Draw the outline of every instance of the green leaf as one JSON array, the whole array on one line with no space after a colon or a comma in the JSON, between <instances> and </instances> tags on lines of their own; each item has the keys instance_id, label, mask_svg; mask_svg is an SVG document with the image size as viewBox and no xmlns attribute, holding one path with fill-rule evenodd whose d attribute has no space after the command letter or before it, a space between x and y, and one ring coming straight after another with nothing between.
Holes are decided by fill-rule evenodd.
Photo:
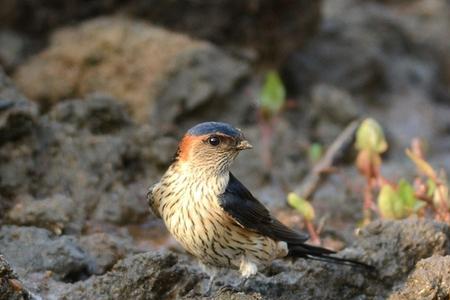
<instances>
[{"instance_id":1,"label":"green leaf","mask_svg":"<svg viewBox=\"0 0 450 300\"><path fill-rule=\"evenodd\" d=\"M401 204L401 200L400 198L395 191L390 185L384 185L381 189L377 199L378 203L379 210L383 218L388 219L397 219L395 205L400 202Z\"/></svg>"},{"instance_id":2,"label":"green leaf","mask_svg":"<svg viewBox=\"0 0 450 300\"><path fill-rule=\"evenodd\" d=\"M356 141L355 145L358 150L368 150L380 154L386 151L388 147L383 131L381 127L378 122L371 118L367 118L362 122L357 131L356 136Z\"/></svg>"},{"instance_id":3,"label":"green leaf","mask_svg":"<svg viewBox=\"0 0 450 300\"><path fill-rule=\"evenodd\" d=\"M315 162L319 161L323 154L323 146L319 143L315 143L311 144L308 150L308 154L309 160L313 163L317 163Z\"/></svg>"},{"instance_id":4,"label":"green leaf","mask_svg":"<svg viewBox=\"0 0 450 300\"><path fill-rule=\"evenodd\" d=\"M260 104L264 114L271 116L275 115L280 112L285 102L286 94L284 86L282 81L279 75L276 71L271 71L267 73L264 84L261 91L260 100Z\"/></svg>"},{"instance_id":5,"label":"green leaf","mask_svg":"<svg viewBox=\"0 0 450 300\"><path fill-rule=\"evenodd\" d=\"M288 203L288 204L294 208L308 221L312 221L315 217L315 212L313 207L310 202L299 196L295 193L289 193L287 197Z\"/></svg>"},{"instance_id":6,"label":"green leaf","mask_svg":"<svg viewBox=\"0 0 450 300\"><path fill-rule=\"evenodd\" d=\"M402 213L410 214L413 210L417 200L414 194L414 190L411 184L406 181L407 180L401 179L398 184L397 193L402 200L403 205L402 209Z\"/></svg>"},{"instance_id":7,"label":"green leaf","mask_svg":"<svg viewBox=\"0 0 450 300\"><path fill-rule=\"evenodd\" d=\"M418 200L415 196L414 189L410 183L401 178L396 189L389 185L383 185L383 186L378 197L378 204L380 212L383 217L387 219L402 219L407 217L413 214L423 207L426 203Z\"/></svg>"}]
</instances>

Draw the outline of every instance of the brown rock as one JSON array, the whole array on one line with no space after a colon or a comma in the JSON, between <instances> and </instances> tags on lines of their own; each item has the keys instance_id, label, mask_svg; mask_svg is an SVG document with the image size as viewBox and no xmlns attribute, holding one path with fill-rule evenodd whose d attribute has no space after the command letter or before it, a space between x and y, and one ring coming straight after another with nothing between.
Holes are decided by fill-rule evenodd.
<instances>
[{"instance_id":1,"label":"brown rock","mask_svg":"<svg viewBox=\"0 0 450 300\"><path fill-rule=\"evenodd\" d=\"M438 256L436 255L418 262L414 271L408 278L404 286L398 291L393 294L389 297L390 300L425 299L429 299L442 300L450 298L450 256Z\"/></svg>"},{"instance_id":2,"label":"brown rock","mask_svg":"<svg viewBox=\"0 0 450 300\"><path fill-rule=\"evenodd\" d=\"M15 75L17 83L29 97L46 105L54 103L68 97L80 97L96 91L109 94L125 102L129 107L134 118L140 122L147 122L153 110L156 110L157 119L170 122L183 113L193 111L214 99L221 99L232 92L239 80L248 75L248 64L234 58L210 44L194 40L144 23L124 18L109 17L91 20L75 27L71 27L57 31L53 36L49 47L19 68ZM154 108L157 98L159 103L159 107Z\"/></svg>"},{"instance_id":3,"label":"brown rock","mask_svg":"<svg viewBox=\"0 0 450 300\"><path fill-rule=\"evenodd\" d=\"M135 117L143 122L148 114L148 104L153 101L157 80L167 72L171 63L180 53L194 49L208 46L203 43L194 41L182 35L174 34L147 24L143 22L138 22L123 18L99 18L80 25L59 30L52 37L49 48L40 53L19 69L15 76L18 84L30 98L46 103L53 103L68 97L79 96L96 91L103 91L123 100L128 103Z\"/></svg>"}]
</instances>

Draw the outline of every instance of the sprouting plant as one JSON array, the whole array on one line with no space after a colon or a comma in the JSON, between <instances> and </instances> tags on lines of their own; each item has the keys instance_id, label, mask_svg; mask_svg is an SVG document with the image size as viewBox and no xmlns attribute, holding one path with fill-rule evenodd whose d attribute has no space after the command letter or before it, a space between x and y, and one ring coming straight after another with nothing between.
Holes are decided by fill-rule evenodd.
<instances>
[{"instance_id":1,"label":"sprouting plant","mask_svg":"<svg viewBox=\"0 0 450 300\"><path fill-rule=\"evenodd\" d=\"M406 149L406 155L415 163L418 173L413 184L402 178L398 183L392 182L382 176L380 172L382 161L381 154L387 150L388 146L381 127L374 119L366 119L361 124L356 135L356 147L358 150L358 155L356 161L356 165L361 174L366 178L366 184L364 190L363 224L367 224L371 219L371 211L377 211L382 218L389 219L401 219L406 218L412 215L425 216L427 208L434 212L435 219L450 223L450 198L447 178L445 173L442 169L439 173L426 161L424 157L422 144L419 139L414 139L412 143L411 149ZM374 205L373 199L376 192L378 192L377 202L377 206Z\"/></svg>"},{"instance_id":2,"label":"sprouting plant","mask_svg":"<svg viewBox=\"0 0 450 300\"><path fill-rule=\"evenodd\" d=\"M386 219L403 219L415 214L421 209L426 206L426 203L418 199L415 194L413 186L405 180L401 179L396 187L389 184L383 184L378 197L378 207L381 216Z\"/></svg>"},{"instance_id":3,"label":"sprouting plant","mask_svg":"<svg viewBox=\"0 0 450 300\"><path fill-rule=\"evenodd\" d=\"M264 163L267 170L270 170L272 163L271 146L272 142L273 130L274 125L278 117L286 102L286 92L282 81L279 75L276 71L269 71L266 75L260 94L259 101L259 124L261 129L262 143L262 154Z\"/></svg>"},{"instance_id":4,"label":"sprouting plant","mask_svg":"<svg viewBox=\"0 0 450 300\"><path fill-rule=\"evenodd\" d=\"M269 71L266 75L264 84L262 88L260 98L261 112L264 119L268 120L272 119L277 116L283 107L285 103L286 93L283 83L277 71Z\"/></svg>"},{"instance_id":5,"label":"sprouting plant","mask_svg":"<svg viewBox=\"0 0 450 300\"><path fill-rule=\"evenodd\" d=\"M406 154L414 163L418 171L418 175L415 180L416 192L416 196L429 204L430 208L434 211L436 220L442 221L450 223L450 201L449 186L446 174L444 170L436 171L425 159L423 152L423 147L421 141L418 139L414 139L412 143L411 149L406 149Z\"/></svg>"},{"instance_id":6,"label":"sprouting plant","mask_svg":"<svg viewBox=\"0 0 450 300\"><path fill-rule=\"evenodd\" d=\"M320 244L320 240L316 230L313 222L315 218L315 211L313 207L310 202L296 194L292 192L287 195L287 201L289 205L297 210L302 216L306 227L309 233L311 238L311 242L315 244Z\"/></svg>"},{"instance_id":7,"label":"sprouting plant","mask_svg":"<svg viewBox=\"0 0 450 300\"><path fill-rule=\"evenodd\" d=\"M360 173L365 177L366 181L364 192L363 223L366 224L371 221L371 211L376 210L373 199L373 192L383 179L380 175L380 167L382 162L381 155L383 153L387 150L388 146L382 128L374 119L368 118L363 121L356 132L356 142L355 146L358 151L356 165Z\"/></svg>"}]
</instances>

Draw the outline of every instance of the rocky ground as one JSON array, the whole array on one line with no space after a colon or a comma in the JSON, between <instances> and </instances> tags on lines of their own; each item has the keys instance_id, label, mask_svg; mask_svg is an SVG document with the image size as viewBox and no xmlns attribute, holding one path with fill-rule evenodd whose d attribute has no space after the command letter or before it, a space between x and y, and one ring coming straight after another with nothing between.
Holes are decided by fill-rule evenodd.
<instances>
[{"instance_id":1,"label":"rocky ground","mask_svg":"<svg viewBox=\"0 0 450 300\"><path fill-rule=\"evenodd\" d=\"M313 203L323 226L322 236L325 246L339 250L338 256L360 260L376 267L377 273L314 261L277 261L241 286L236 271L225 271L214 283L211 296L203 294L209 277L167 234L162 223L149 213L145 198L147 188L159 178L172 159L179 137L192 125L203 120L223 120L242 128L256 149L242 153L233 168L238 177L283 221L302 231L301 219L285 202L286 193L300 188L311 166L306 159L308 146L315 141L327 146L351 121L367 116L375 117L385 129L390 147L383 166L383 174L390 179L411 178L416 170L404 155L404 148L417 136L427 140L430 162L450 172L450 4L444 0L408 1L331 0L317 1L250 1L251 5L238 5L231 1L185 1L156 6L160 1L135 1L125 5L120 1L73 1L79 5L56 5L25 1L2 1L0 12L0 299L385 299L448 299L450 295L450 227L430 220L375 221L363 228L356 229L361 216L361 180L352 163L354 152L348 148L347 160L317 191ZM268 66L279 68L288 91L289 108L283 112L274 128L273 166L269 174L261 159L261 139L257 104L262 75ZM173 20L176 11L184 11L178 23ZM247 17L230 22L244 11ZM202 26L210 21L213 26Z\"/></svg>"}]
</instances>

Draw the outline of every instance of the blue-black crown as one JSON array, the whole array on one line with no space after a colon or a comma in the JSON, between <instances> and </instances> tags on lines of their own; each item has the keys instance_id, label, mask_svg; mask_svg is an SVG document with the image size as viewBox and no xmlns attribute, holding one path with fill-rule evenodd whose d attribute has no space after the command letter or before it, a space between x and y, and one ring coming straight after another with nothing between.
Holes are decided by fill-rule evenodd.
<instances>
[{"instance_id":1,"label":"blue-black crown","mask_svg":"<svg viewBox=\"0 0 450 300\"><path fill-rule=\"evenodd\" d=\"M234 137L238 137L242 136L242 133L237 129L230 125L231 124L220 122L203 122L205 123L200 123L189 129L187 133L188 135L197 136L209 134L214 133L219 133Z\"/></svg>"}]
</instances>

